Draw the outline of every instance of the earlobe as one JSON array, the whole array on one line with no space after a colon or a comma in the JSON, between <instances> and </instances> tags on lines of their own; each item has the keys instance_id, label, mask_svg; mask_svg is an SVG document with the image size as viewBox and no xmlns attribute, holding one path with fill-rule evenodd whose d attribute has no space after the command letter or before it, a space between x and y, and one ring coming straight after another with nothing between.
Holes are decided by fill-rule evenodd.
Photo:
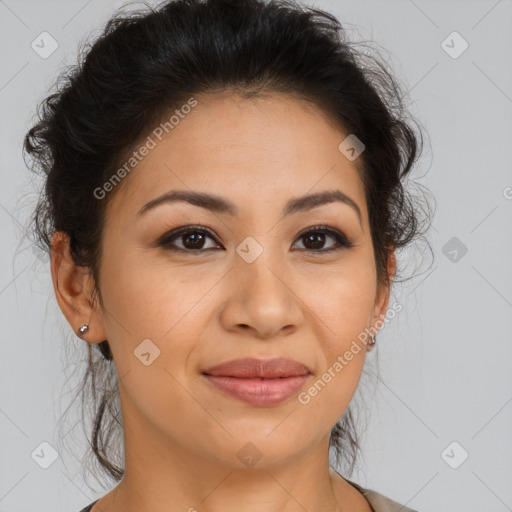
<instances>
[{"instance_id":1,"label":"earlobe","mask_svg":"<svg viewBox=\"0 0 512 512\"><path fill-rule=\"evenodd\" d=\"M76 265L71 254L69 243L69 236L63 232L57 232L52 236L51 253L51 272L55 295L60 308L76 335L82 337L88 341L94 343L100 342L106 339L100 315L95 307L91 298L92 278L87 268Z\"/></svg>"}]
</instances>

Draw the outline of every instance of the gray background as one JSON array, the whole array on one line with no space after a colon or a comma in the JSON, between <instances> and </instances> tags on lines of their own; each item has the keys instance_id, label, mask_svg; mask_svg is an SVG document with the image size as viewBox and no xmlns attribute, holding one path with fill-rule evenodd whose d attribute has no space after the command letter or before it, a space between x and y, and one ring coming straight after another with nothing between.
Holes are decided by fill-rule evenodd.
<instances>
[{"instance_id":1,"label":"gray background","mask_svg":"<svg viewBox=\"0 0 512 512\"><path fill-rule=\"evenodd\" d=\"M352 479L422 512L494 512L512 510L512 269L512 171L512 0L434 1L419 0L365 1L318 0L309 3L333 12L357 39L374 40L388 51L387 61L410 93L412 110L431 136L416 173L436 197L437 207L430 239L436 257L429 269L428 253L421 264L422 248L400 256L419 260L425 273L395 289L393 300L401 301L405 309L378 335L378 358L381 377L375 394L365 397L371 408L364 448L364 463ZM63 357L70 331L54 299L47 259L21 240L23 226L35 203L38 183L32 182L21 157L22 138L33 120L34 109L64 65L75 62L77 44L93 30L95 35L122 1L28 1L0 0L1 65L0 70L0 232L0 327L1 345L0 370L0 511L74 512L106 493L105 489L88 487L79 470L81 428L73 429L76 457L63 451L52 465L43 470L30 456L44 440L57 449L56 422L73 395L72 379L84 369ZM470 44L467 50L455 59L448 55L440 43L455 30ZM44 60L30 46L42 31L48 31L60 46ZM450 468L461 460L464 449L470 457L456 469ZM460 41L447 39L455 52L461 48ZM458 443L453 450L443 451L454 441ZM461 256L462 243L468 252Z\"/></svg>"}]
</instances>

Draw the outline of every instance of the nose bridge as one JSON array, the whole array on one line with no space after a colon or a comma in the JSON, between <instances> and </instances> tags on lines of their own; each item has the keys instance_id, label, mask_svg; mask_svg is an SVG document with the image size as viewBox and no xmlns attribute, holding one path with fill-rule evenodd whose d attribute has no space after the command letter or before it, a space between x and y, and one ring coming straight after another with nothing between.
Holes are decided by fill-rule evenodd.
<instances>
[{"instance_id":1,"label":"nose bridge","mask_svg":"<svg viewBox=\"0 0 512 512\"><path fill-rule=\"evenodd\" d=\"M275 244L276 240L273 236L266 234L253 236L251 235L247 236L236 248L237 256L237 261L235 267L235 272L238 277L253 289L261 287L272 293L284 293L282 280L284 276L279 279L279 274L286 274L286 263L280 246Z\"/></svg>"},{"instance_id":2,"label":"nose bridge","mask_svg":"<svg viewBox=\"0 0 512 512\"><path fill-rule=\"evenodd\" d=\"M290 273L282 247L273 236L267 233L262 235L249 236L241 242L237 248L237 258L233 274L238 295L246 307L246 311L255 327L259 324L259 328L264 329L265 322L272 323L274 328L281 327L295 322L298 309L298 305L293 303L296 299L290 288Z\"/></svg>"}]
</instances>

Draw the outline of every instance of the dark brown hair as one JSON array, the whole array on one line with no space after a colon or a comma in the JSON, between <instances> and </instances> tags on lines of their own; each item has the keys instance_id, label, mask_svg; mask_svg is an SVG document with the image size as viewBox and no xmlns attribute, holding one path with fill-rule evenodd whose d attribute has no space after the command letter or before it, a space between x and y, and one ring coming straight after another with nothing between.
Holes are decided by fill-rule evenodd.
<instances>
[{"instance_id":1,"label":"dark brown hair","mask_svg":"<svg viewBox=\"0 0 512 512\"><path fill-rule=\"evenodd\" d=\"M136 141L147 135L164 114L182 105L193 95L230 89L248 98L263 93L282 92L297 95L318 105L345 134L353 134L365 144L365 150L357 160L365 189L379 283L392 283L386 269L390 251L404 247L425 233L419 214L428 211L405 190L404 183L421 151L423 137L418 122L406 111L404 92L376 53L366 53L367 45L350 42L339 21L331 14L287 0L169 0L156 7L147 6L141 11L118 12L109 20L100 36L80 49L78 63L69 67L58 78L56 90L39 105L37 122L25 135L24 150L33 160L31 169L45 177L45 185L31 221L36 243L49 253L53 232L62 230L69 236L72 255L77 265L87 267L98 284L101 258L101 245L107 201L97 200L93 192L110 178ZM87 343L88 365L81 388L82 397L95 410L91 446L95 458L109 476L118 481L124 473L122 465L115 462L121 456L112 447L112 436L122 430L112 353L107 340L95 345ZM339 462L347 462L351 474L359 449L358 433L350 406L331 433L331 445ZM101 303L101 292L97 286L94 293Z\"/></svg>"}]
</instances>

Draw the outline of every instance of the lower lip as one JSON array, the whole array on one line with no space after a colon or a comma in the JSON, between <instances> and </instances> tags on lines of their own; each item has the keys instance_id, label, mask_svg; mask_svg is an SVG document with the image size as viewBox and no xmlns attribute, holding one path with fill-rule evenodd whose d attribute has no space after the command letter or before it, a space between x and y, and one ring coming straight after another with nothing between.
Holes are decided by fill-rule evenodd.
<instances>
[{"instance_id":1,"label":"lower lip","mask_svg":"<svg viewBox=\"0 0 512 512\"><path fill-rule=\"evenodd\" d=\"M275 405L291 397L299 390L310 375L305 375L282 378L265 379L251 378L239 378L224 376L215 376L203 374L216 388L233 397L252 405L264 406Z\"/></svg>"}]
</instances>

